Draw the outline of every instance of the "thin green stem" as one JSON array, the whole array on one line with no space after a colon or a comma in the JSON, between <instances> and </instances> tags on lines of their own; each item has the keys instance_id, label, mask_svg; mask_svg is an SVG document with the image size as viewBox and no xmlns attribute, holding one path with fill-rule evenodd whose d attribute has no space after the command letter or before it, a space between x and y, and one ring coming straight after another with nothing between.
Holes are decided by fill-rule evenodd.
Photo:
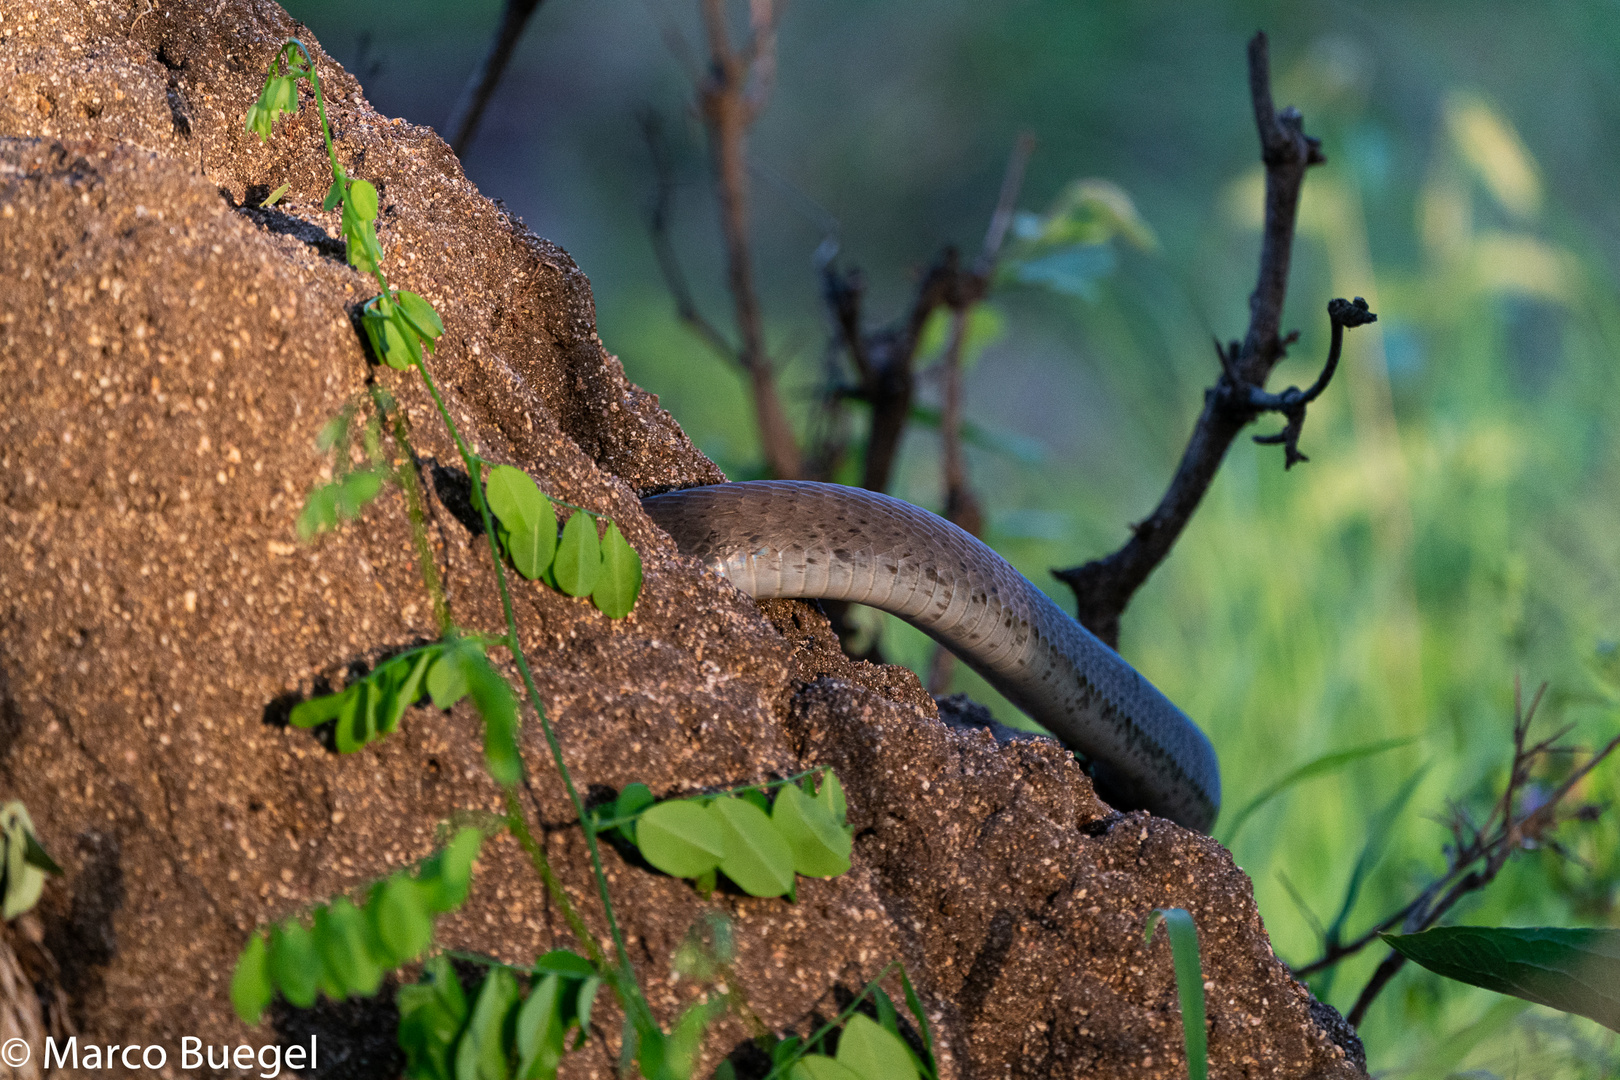
<instances>
[{"instance_id":1,"label":"thin green stem","mask_svg":"<svg viewBox=\"0 0 1620 1080\"><path fill-rule=\"evenodd\" d=\"M554 902L562 912L574 935L585 949L593 965L605 973L610 972L605 956L552 870L547 856L530 829L514 790L507 789L507 820L509 829L524 849Z\"/></svg>"},{"instance_id":2,"label":"thin green stem","mask_svg":"<svg viewBox=\"0 0 1620 1080\"><path fill-rule=\"evenodd\" d=\"M419 482L418 461L410 440L403 410L395 407L391 414L384 406L377 388L372 387L372 396L380 412L391 419L394 439L404 452L405 460L393 470L406 499L414 546L418 556L420 571L433 606L435 618L441 637L450 633L454 628L448 605L448 599L438 572L436 562L426 530L426 515Z\"/></svg>"},{"instance_id":3,"label":"thin green stem","mask_svg":"<svg viewBox=\"0 0 1620 1080\"><path fill-rule=\"evenodd\" d=\"M303 44L297 39L289 39L288 44L297 48L304 58L308 68L308 74L317 104L318 113L326 148L335 181L342 180L346 176L336 156L324 103L324 96L313 59Z\"/></svg>"},{"instance_id":4,"label":"thin green stem","mask_svg":"<svg viewBox=\"0 0 1620 1080\"><path fill-rule=\"evenodd\" d=\"M483 526L496 574L496 580L509 637L508 646L574 810L581 824L598 889L615 948L616 956L628 986L635 986L634 972L613 907L600 855L596 832L564 761L559 743L543 707L522 647L510 592L507 583L493 520L484 497L479 459L465 442L419 352L414 362L469 472L471 494ZM639 1006L645 1010L638 988L634 998Z\"/></svg>"}]
</instances>

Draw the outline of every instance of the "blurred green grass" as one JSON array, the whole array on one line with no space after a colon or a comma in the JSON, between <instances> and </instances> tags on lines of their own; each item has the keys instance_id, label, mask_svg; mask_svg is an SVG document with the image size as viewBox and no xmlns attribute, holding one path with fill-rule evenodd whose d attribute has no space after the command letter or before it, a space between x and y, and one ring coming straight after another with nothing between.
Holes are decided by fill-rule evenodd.
<instances>
[{"instance_id":1,"label":"blurred green grass","mask_svg":"<svg viewBox=\"0 0 1620 1080\"><path fill-rule=\"evenodd\" d=\"M1258 244L1256 147L1243 84L1243 41L1258 26L1271 32L1278 101L1298 103L1330 159L1308 179L1285 323L1303 333L1272 387L1312 379L1326 347L1325 303L1332 295L1367 296L1381 321L1350 336L1342 372L1305 424L1307 463L1285 474L1279 450L1238 443L1186 535L1125 616L1123 653L1209 730L1223 760L1226 807L1239 807L1295 766L1332 750L1408 736L1414 742L1291 790L1254 815L1234 842L1279 955L1299 964L1318 946L1282 875L1323 923L1336 913L1374 816L1420 768L1424 773L1349 916L1350 934L1402 903L1439 867L1448 799L1480 807L1506 771L1514 676L1553 687L1538 730L1574 723L1574 740L1592 746L1620 727L1620 395L1620 302L1613 269L1620 242L1620 9L1611 4L1299 3L1076 5L1056 1L837 3L789 7L777 93L754 138L754 155L841 221L844 251L868 271L872 313L899 312L915 271L946 241L977 245L1013 134L1027 126L1040 138L1023 205L1038 210L1071 178L1102 175L1125 186L1163 243L1157 253L1126 251L1090 302L1019 288L996 297L1007 327L968 376L968 417L1042 451L1040 458L972 449L969 463L991 522L987 539L1067 608L1072 600L1045 572L1111 551L1160 495L1215 370L1209 337L1242 334ZM757 470L757 447L739 381L676 323L642 230L652 180L633 114L647 104L680 118L684 79L661 41L660 20L692 30L686 4L602 5L546 0L466 164L472 178L574 254L594 280L603 340L734 478ZM1362 1029L1373 1069L1400 1076L1614 1076L1613 1034L1408 968L1383 995ZM430 124L442 121L494 18L498 3L288 3L336 56L360 70L378 107ZM1477 923L1615 925L1620 839L1613 810L1570 845L1581 866L1546 850L1525 855L1452 918ZM807 410L826 340L809 257L822 232L780 189L755 183L761 281L789 400ZM711 314L724 315L713 213L696 132L673 123L682 177L676 242ZM908 437L894 493L931 507L941 502L936 438L916 429ZM1379 946L1313 988L1346 1010L1383 950ZM893 621L882 630L889 655L924 671L931 642ZM1582 797L1612 803L1617 770L1603 769ZM984 684L962 671L956 687L993 701Z\"/></svg>"}]
</instances>

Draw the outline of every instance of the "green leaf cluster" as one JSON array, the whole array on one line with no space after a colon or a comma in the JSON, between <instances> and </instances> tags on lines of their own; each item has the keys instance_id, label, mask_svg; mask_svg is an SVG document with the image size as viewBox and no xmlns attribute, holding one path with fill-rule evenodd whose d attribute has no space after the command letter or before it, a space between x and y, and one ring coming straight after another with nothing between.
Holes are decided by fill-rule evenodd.
<instances>
[{"instance_id":1,"label":"green leaf cluster","mask_svg":"<svg viewBox=\"0 0 1620 1080\"><path fill-rule=\"evenodd\" d=\"M1404 957L1447 978L1589 1018L1620 1032L1620 929L1444 927L1407 935L1382 934L1382 939Z\"/></svg>"},{"instance_id":2,"label":"green leaf cluster","mask_svg":"<svg viewBox=\"0 0 1620 1080\"><path fill-rule=\"evenodd\" d=\"M351 447L355 407L350 403L323 427L316 440L318 450L333 456L333 480L312 489L296 522L296 529L300 539L306 543L321 533L335 530L340 522L356 520L365 506L381 492L384 483L396 479L395 471L385 459L382 450L380 419L376 416L371 416L361 430L362 443L368 464L358 469L351 464ZM392 408L392 398L386 402Z\"/></svg>"},{"instance_id":3,"label":"green leaf cluster","mask_svg":"<svg viewBox=\"0 0 1620 1080\"><path fill-rule=\"evenodd\" d=\"M468 895L472 865L482 841L478 829L462 828L442 851L420 863L414 871L404 870L372 885L363 908L343 896L312 911L311 925L296 916L253 934L239 958L229 990L234 1008L245 1023L256 1024L278 990L291 1005L309 1008L322 992L332 1001L375 994L385 973L416 959L432 944L434 917L457 909Z\"/></svg>"},{"instance_id":4,"label":"green leaf cluster","mask_svg":"<svg viewBox=\"0 0 1620 1080\"><path fill-rule=\"evenodd\" d=\"M1068 184L1044 215L1021 212L1014 217L1012 236L997 271L998 282L1014 282L1045 287L1072 296L1094 300L1099 282L1113 272L1117 264L1113 241L1120 239L1143 251L1157 248L1156 236L1138 212L1128 194L1116 184L1102 179L1079 179Z\"/></svg>"},{"instance_id":5,"label":"green leaf cluster","mask_svg":"<svg viewBox=\"0 0 1620 1080\"><path fill-rule=\"evenodd\" d=\"M852 839L844 793L834 771L827 769L818 790L811 775L801 784L779 784L774 802L766 792L755 787L739 793L655 802L645 784L628 785L603 817L653 866L673 876L694 879L704 892L714 889L717 874L723 874L748 895L768 897L794 894L796 875L825 878L838 876L849 870Z\"/></svg>"},{"instance_id":6,"label":"green leaf cluster","mask_svg":"<svg viewBox=\"0 0 1620 1080\"><path fill-rule=\"evenodd\" d=\"M503 965L493 966L470 1006L447 956L440 955L425 963L422 981L401 988L396 998L400 1012L399 1043L408 1056L405 1076L414 1080L547 1080L556 1075L564 1053L583 1044L588 1034L592 1005L602 981L587 960L567 950L555 950L539 958L529 975L527 996L523 994L514 970Z\"/></svg>"},{"instance_id":7,"label":"green leaf cluster","mask_svg":"<svg viewBox=\"0 0 1620 1080\"><path fill-rule=\"evenodd\" d=\"M593 513L576 509L558 535L555 505L526 473L509 465L497 465L492 468L484 489L489 507L499 521L499 537L503 549L519 573L529 580L541 580L572 597L590 596L596 607L611 618L622 618L633 608L643 581L641 558L611 520L599 540Z\"/></svg>"},{"instance_id":8,"label":"green leaf cluster","mask_svg":"<svg viewBox=\"0 0 1620 1080\"><path fill-rule=\"evenodd\" d=\"M10 920L33 908L42 893L46 875L59 875L63 872L39 844L29 813L21 801L12 801L0 806L0 837L4 844L3 878L0 882L0 918Z\"/></svg>"},{"instance_id":9,"label":"green leaf cluster","mask_svg":"<svg viewBox=\"0 0 1620 1080\"><path fill-rule=\"evenodd\" d=\"M480 641L467 637L452 637L393 656L339 692L302 702L291 710L288 723L302 730L335 720L334 743L339 753L352 753L396 729L406 710L428 694L438 708L447 710L469 695L486 724L485 757L492 775L503 785L516 784L523 775L517 742L518 718L516 697L506 679L492 666Z\"/></svg>"},{"instance_id":10,"label":"green leaf cluster","mask_svg":"<svg viewBox=\"0 0 1620 1080\"><path fill-rule=\"evenodd\" d=\"M771 1050L772 1066L766 1080L785 1077L789 1080L937 1080L938 1068L934 1053L931 1027L913 986L902 966L899 973L907 1005L925 1046L920 1056L901 1033L898 1011L878 982L897 965L890 965L834 1023L826 1025L808 1040L794 1036L778 1041ZM835 1054L824 1053L824 1042L838 1022L844 1022ZM869 996L875 1008L876 1020L854 1010ZM716 1071L715 1080L735 1080L729 1061Z\"/></svg>"},{"instance_id":11,"label":"green leaf cluster","mask_svg":"<svg viewBox=\"0 0 1620 1080\"><path fill-rule=\"evenodd\" d=\"M288 42L271 60L260 96L249 109L245 121L245 130L258 135L262 141L268 141L273 136L273 125L283 112L290 114L296 113L299 108L297 82L309 74L309 70L299 64L299 55L296 47Z\"/></svg>"},{"instance_id":12,"label":"green leaf cluster","mask_svg":"<svg viewBox=\"0 0 1620 1080\"><path fill-rule=\"evenodd\" d=\"M370 299L362 309L362 325L374 353L380 360L396 370L405 370L421 360L424 348L431 355L445 327L435 308L418 294L405 290L393 290ZM374 231L367 220L358 240L351 238L349 242L350 260L354 261L356 251L365 252L364 243L376 244ZM374 254L380 259L380 248Z\"/></svg>"}]
</instances>

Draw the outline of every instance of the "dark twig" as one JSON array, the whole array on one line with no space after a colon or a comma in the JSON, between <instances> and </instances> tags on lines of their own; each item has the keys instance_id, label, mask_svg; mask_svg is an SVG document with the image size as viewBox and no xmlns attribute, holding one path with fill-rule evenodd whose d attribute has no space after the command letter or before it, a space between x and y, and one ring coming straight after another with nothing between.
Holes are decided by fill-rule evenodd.
<instances>
[{"instance_id":1,"label":"dark twig","mask_svg":"<svg viewBox=\"0 0 1620 1080\"><path fill-rule=\"evenodd\" d=\"M1322 957L1293 971L1299 979L1324 970L1354 954L1398 926L1404 934L1430 929L1465 896L1487 887L1516 853L1556 843L1547 836L1561 823L1573 820L1594 821L1598 808L1582 806L1560 814L1561 805L1588 774L1620 746L1619 735L1572 771L1556 789L1532 798L1525 797L1534 769L1549 757L1569 752L1569 748L1555 745L1569 729L1527 746L1528 731L1547 688L1543 683L1526 708L1516 678L1512 760L1503 791L1482 824L1476 824L1463 809L1454 807L1448 822L1453 839L1446 849L1447 869L1418 896L1348 943L1326 940ZM1373 973L1346 1019L1358 1027L1373 1001L1404 964L1404 957L1392 951Z\"/></svg>"},{"instance_id":2,"label":"dark twig","mask_svg":"<svg viewBox=\"0 0 1620 1080\"><path fill-rule=\"evenodd\" d=\"M677 315L717 356L729 362L740 363L738 352L721 331L701 313L697 306L676 254L670 235L676 188L674 169L662 136L662 124L657 112L648 109L640 117L641 127L653 161L656 186L655 198L649 214L649 232L655 255L667 287L675 303Z\"/></svg>"},{"instance_id":3,"label":"dark twig","mask_svg":"<svg viewBox=\"0 0 1620 1080\"><path fill-rule=\"evenodd\" d=\"M1053 572L1076 593L1078 619L1108 644L1117 646L1120 617L1134 593L1166 556L1201 501L1237 433L1263 411L1282 410L1291 423L1284 433L1285 454L1297 455L1298 426L1284 406L1303 417L1303 404L1284 395L1256 397L1293 338L1279 335L1300 191L1307 168L1324 161L1318 141L1304 134L1301 115L1292 107L1276 113L1270 89L1267 38L1259 33L1248 44L1249 83L1266 176L1265 219L1257 283L1250 299L1250 323L1244 340L1219 351L1223 370L1214 387L1206 392L1204 406L1175 473L1161 501L1149 517L1133 525L1131 539L1113 554L1077 567Z\"/></svg>"},{"instance_id":4,"label":"dark twig","mask_svg":"<svg viewBox=\"0 0 1620 1080\"><path fill-rule=\"evenodd\" d=\"M504 74L518 40L532 15L543 0L505 0L501 19L484 57L464 88L445 126L448 141L456 154L462 155L473 138L489 101Z\"/></svg>"},{"instance_id":5,"label":"dark twig","mask_svg":"<svg viewBox=\"0 0 1620 1080\"><path fill-rule=\"evenodd\" d=\"M789 479L801 476L800 451L779 394L764 335L763 316L755 286L748 223L749 170L747 164L746 133L764 106L774 74L776 0L750 0L752 39L740 49L732 44L727 24L726 0L702 0L701 8L710 53L707 74L697 87L698 111L707 130L727 257L728 281L741 340L737 358L749 381L767 467L776 477Z\"/></svg>"}]
</instances>

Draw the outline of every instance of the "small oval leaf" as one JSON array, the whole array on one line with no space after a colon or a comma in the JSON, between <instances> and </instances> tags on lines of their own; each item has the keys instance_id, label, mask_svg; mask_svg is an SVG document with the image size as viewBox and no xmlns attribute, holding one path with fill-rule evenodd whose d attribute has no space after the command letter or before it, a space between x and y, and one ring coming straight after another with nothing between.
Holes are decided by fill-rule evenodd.
<instances>
[{"instance_id":1,"label":"small oval leaf","mask_svg":"<svg viewBox=\"0 0 1620 1080\"><path fill-rule=\"evenodd\" d=\"M849 871L852 839L820 803L807 796L796 786L789 784L780 789L773 807L771 820L792 851L794 868L797 873L810 877L835 877Z\"/></svg>"},{"instance_id":2,"label":"small oval leaf","mask_svg":"<svg viewBox=\"0 0 1620 1080\"><path fill-rule=\"evenodd\" d=\"M685 800L673 800L653 806L638 820L636 834L637 844L644 858L656 868L675 877L694 878L718 866L726 853L724 832L720 820L696 803Z\"/></svg>"},{"instance_id":3,"label":"small oval leaf","mask_svg":"<svg viewBox=\"0 0 1620 1080\"><path fill-rule=\"evenodd\" d=\"M269 944L269 970L274 981L288 1002L297 1007L305 1008L314 1004L322 973L322 966L311 932L294 918L279 925L272 931Z\"/></svg>"},{"instance_id":4,"label":"small oval leaf","mask_svg":"<svg viewBox=\"0 0 1620 1080\"><path fill-rule=\"evenodd\" d=\"M378 194L375 187L369 182L363 179L355 179L348 187L347 200L354 214L364 220L375 220L378 215Z\"/></svg>"},{"instance_id":5,"label":"small oval leaf","mask_svg":"<svg viewBox=\"0 0 1620 1080\"><path fill-rule=\"evenodd\" d=\"M559 589L570 596L581 597L589 595L593 591L602 569L602 557L594 519L588 514L576 511L565 524L551 569Z\"/></svg>"},{"instance_id":6,"label":"small oval leaf","mask_svg":"<svg viewBox=\"0 0 1620 1080\"><path fill-rule=\"evenodd\" d=\"M262 933L255 933L250 939L240 956L230 984L230 998L237 1015L248 1025L257 1024L264 1010L271 1002L273 995L267 960L268 956L267 940Z\"/></svg>"},{"instance_id":7,"label":"small oval leaf","mask_svg":"<svg viewBox=\"0 0 1620 1080\"><path fill-rule=\"evenodd\" d=\"M639 555L623 536L616 524L610 522L601 543L601 575L592 593L593 604L610 618L622 618L629 613L638 598L643 579L642 563Z\"/></svg>"},{"instance_id":8,"label":"small oval leaf","mask_svg":"<svg viewBox=\"0 0 1620 1080\"><path fill-rule=\"evenodd\" d=\"M719 870L750 895L762 897L778 896L788 893L794 886L793 855L786 841L771 823L770 818L751 802L730 797L716 799L708 810L723 824L725 855L719 866Z\"/></svg>"},{"instance_id":9,"label":"small oval leaf","mask_svg":"<svg viewBox=\"0 0 1620 1080\"><path fill-rule=\"evenodd\" d=\"M840 1035L836 1061L865 1080L917 1080L917 1074L911 1054L903 1041L863 1014L855 1013L847 1023Z\"/></svg>"}]
</instances>

